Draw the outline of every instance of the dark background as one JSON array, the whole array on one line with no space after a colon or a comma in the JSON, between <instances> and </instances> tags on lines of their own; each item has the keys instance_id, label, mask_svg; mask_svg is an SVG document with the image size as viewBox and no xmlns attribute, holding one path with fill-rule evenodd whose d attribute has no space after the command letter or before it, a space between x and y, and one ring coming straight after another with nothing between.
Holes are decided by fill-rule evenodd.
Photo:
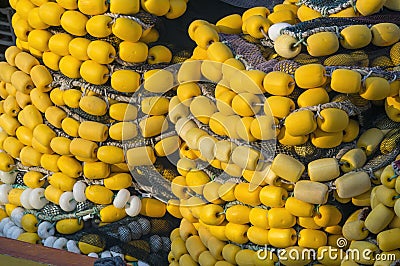
<instances>
[{"instance_id":1,"label":"dark background","mask_svg":"<svg viewBox=\"0 0 400 266\"><path fill-rule=\"evenodd\" d=\"M160 17L162 22L159 27L160 31L160 43L166 43L173 44L179 49L192 50L196 45L189 37L187 30L191 22L197 19L206 20L211 23L215 23L220 19L228 15L236 13L241 15L246 9L234 6L220 1L212 0L189 0L185 14L176 19L170 20L164 17Z\"/></svg>"}]
</instances>

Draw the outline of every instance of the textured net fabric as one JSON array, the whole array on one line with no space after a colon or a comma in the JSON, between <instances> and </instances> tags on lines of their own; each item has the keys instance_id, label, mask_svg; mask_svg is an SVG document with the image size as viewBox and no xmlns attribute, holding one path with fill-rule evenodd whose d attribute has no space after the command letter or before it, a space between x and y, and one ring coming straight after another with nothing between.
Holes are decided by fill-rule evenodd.
<instances>
[{"instance_id":1,"label":"textured net fabric","mask_svg":"<svg viewBox=\"0 0 400 266\"><path fill-rule=\"evenodd\" d=\"M396 64L391 60L390 51L390 47L376 47L370 44L369 46L359 50L354 51L343 49L341 48L336 54L329 56L314 57L310 55L305 53L301 53L289 61L291 62L293 61L301 65L317 63L318 64L322 64L326 66L335 66L356 68L379 67L385 70L392 71ZM398 55L393 55L394 58ZM286 61L285 59L282 61Z\"/></svg>"},{"instance_id":2,"label":"textured net fabric","mask_svg":"<svg viewBox=\"0 0 400 266\"><path fill-rule=\"evenodd\" d=\"M304 91L303 89L296 87L295 88L291 94L287 96L287 97L291 99L295 102L296 102L298 98Z\"/></svg>"},{"instance_id":3,"label":"textured net fabric","mask_svg":"<svg viewBox=\"0 0 400 266\"><path fill-rule=\"evenodd\" d=\"M378 154L371 159L367 161L367 162L363 167L362 169L369 172L378 170L388 165L395 160L396 156L400 153L400 148L398 144L390 153L384 154Z\"/></svg>"},{"instance_id":4,"label":"textured net fabric","mask_svg":"<svg viewBox=\"0 0 400 266\"><path fill-rule=\"evenodd\" d=\"M179 51L176 53L174 53L171 63L173 64L182 63L187 59L191 57L192 53L186 50L181 50L183 51Z\"/></svg>"},{"instance_id":5,"label":"textured net fabric","mask_svg":"<svg viewBox=\"0 0 400 266\"><path fill-rule=\"evenodd\" d=\"M46 205L39 211L44 215L50 217L55 217L64 213L64 211L59 207L60 206L53 203L50 203Z\"/></svg>"},{"instance_id":6,"label":"textured net fabric","mask_svg":"<svg viewBox=\"0 0 400 266\"><path fill-rule=\"evenodd\" d=\"M122 102L129 102L132 94L122 93L115 90L110 86L106 84L104 85L98 85L90 84L86 82L82 79L75 79L69 78L58 72L52 72L53 82L49 85L55 88L59 87L62 90L66 90L72 88L83 88L87 90L92 91L104 97L106 96L112 99Z\"/></svg>"},{"instance_id":7,"label":"textured net fabric","mask_svg":"<svg viewBox=\"0 0 400 266\"><path fill-rule=\"evenodd\" d=\"M168 64L156 64L138 63L131 63L124 61L119 58L116 58L115 60L116 64L114 64L114 68L115 70L120 69L128 69L136 71L138 73L142 74L148 71L149 70L156 69L160 69L165 68L169 66Z\"/></svg>"},{"instance_id":8,"label":"textured net fabric","mask_svg":"<svg viewBox=\"0 0 400 266\"><path fill-rule=\"evenodd\" d=\"M322 16L328 16L328 15L337 13L344 9L354 6L355 2L354 0L334 0L336 1L328 0L301 0L298 4L303 4L310 8L311 8L321 13Z\"/></svg>"},{"instance_id":9,"label":"textured net fabric","mask_svg":"<svg viewBox=\"0 0 400 266\"><path fill-rule=\"evenodd\" d=\"M380 145L380 151L382 154L386 154L390 153L398 147L400 143L400 130L399 128L395 128L395 129L390 130L385 136Z\"/></svg>"},{"instance_id":10,"label":"textured net fabric","mask_svg":"<svg viewBox=\"0 0 400 266\"><path fill-rule=\"evenodd\" d=\"M105 240L100 236L95 234L84 234L79 240L82 242L95 246L99 247L104 248L106 243L105 244Z\"/></svg>"},{"instance_id":11,"label":"textured net fabric","mask_svg":"<svg viewBox=\"0 0 400 266\"><path fill-rule=\"evenodd\" d=\"M371 70L375 74L382 76L388 77L389 80L393 79L395 75L399 76L400 74L393 71L396 64L390 59L396 56L400 51L394 50L391 54L391 47L378 47L370 45L362 49L353 51L342 48L334 55L319 57L314 57L306 53L301 53L290 60L284 59L276 55L273 49L260 43L260 41L248 35L234 35L220 34L221 38L232 50L236 57L244 63L247 69L256 69L261 70L267 73L271 71L282 71L290 74L294 74L295 69L302 65L314 63L323 64L333 71L338 67L347 67L350 69L359 68L366 76ZM340 30L350 25L361 23L348 18L321 18L310 21L303 22L286 28L282 30L284 34L288 34L293 36L299 40L305 41L306 37L318 32L325 31L335 32L339 35ZM330 19L338 20L340 23L334 24L335 26L326 26ZM274 45L271 42L270 46Z\"/></svg>"},{"instance_id":12,"label":"textured net fabric","mask_svg":"<svg viewBox=\"0 0 400 266\"><path fill-rule=\"evenodd\" d=\"M396 122L395 122L389 118L384 114L382 114L378 116L377 117L374 122L373 120L372 123L373 127L376 127L382 130L391 129L395 129L400 128L400 123Z\"/></svg>"},{"instance_id":13,"label":"textured net fabric","mask_svg":"<svg viewBox=\"0 0 400 266\"><path fill-rule=\"evenodd\" d=\"M72 212L66 212L62 210L59 206L51 202L47 204L40 210L26 210L26 213L30 213L35 215L39 221L45 221L56 222L63 219L73 218L82 219L86 216L89 215L91 218L99 214L99 211L104 207L101 205L95 205L92 203L86 202L82 203L78 203L76 209Z\"/></svg>"},{"instance_id":14,"label":"textured net fabric","mask_svg":"<svg viewBox=\"0 0 400 266\"><path fill-rule=\"evenodd\" d=\"M363 98L358 94L335 94L332 98L331 102L341 102L350 101L351 103L352 104L363 112L363 111L367 111L371 106L371 103L367 100Z\"/></svg>"},{"instance_id":15,"label":"textured net fabric","mask_svg":"<svg viewBox=\"0 0 400 266\"><path fill-rule=\"evenodd\" d=\"M364 51L360 50L361 51L356 51L348 53L341 53L326 57L325 59L321 59L323 65L328 66L343 66L368 67L370 59L369 61L370 56ZM293 59L296 60L296 58Z\"/></svg>"},{"instance_id":16,"label":"textured net fabric","mask_svg":"<svg viewBox=\"0 0 400 266\"><path fill-rule=\"evenodd\" d=\"M379 13L368 16L361 16L352 18L353 20L367 24L373 24L386 22L393 23L399 25L400 25L400 17L396 11L392 11L385 9L384 12Z\"/></svg>"},{"instance_id":17,"label":"textured net fabric","mask_svg":"<svg viewBox=\"0 0 400 266\"><path fill-rule=\"evenodd\" d=\"M273 71L278 71L285 72L285 73L293 75L296 69L301 66L300 64L292 60L284 60L277 62L273 68Z\"/></svg>"},{"instance_id":18,"label":"textured net fabric","mask_svg":"<svg viewBox=\"0 0 400 266\"><path fill-rule=\"evenodd\" d=\"M305 21L285 28L281 30L281 33L292 36L299 39L303 39L309 36L318 32L323 32L327 31L332 32L339 32L343 28L350 25L361 24L352 18L318 18L309 21ZM332 24L334 26L328 26Z\"/></svg>"},{"instance_id":19,"label":"textured net fabric","mask_svg":"<svg viewBox=\"0 0 400 266\"><path fill-rule=\"evenodd\" d=\"M299 39L304 39L311 35L315 33L324 31L335 32L339 34L339 31L345 27L352 25L364 24L367 25L388 22L398 24L400 24L400 19L397 13L388 12L384 14L377 14L369 16L362 17L342 18L336 18L332 17L328 18L318 18L311 20L298 23L289 27L284 28L281 32Z\"/></svg>"},{"instance_id":20,"label":"textured net fabric","mask_svg":"<svg viewBox=\"0 0 400 266\"><path fill-rule=\"evenodd\" d=\"M300 53L300 54L293 58L293 61L302 65L307 64L317 63L321 63L321 59L316 57L314 57L306 53Z\"/></svg>"},{"instance_id":21,"label":"textured net fabric","mask_svg":"<svg viewBox=\"0 0 400 266\"><path fill-rule=\"evenodd\" d=\"M156 16L146 12L141 11L133 15L126 15L111 13L104 13L104 15L108 16L114 19L114 20L120 17L128 18L136 22L142 26L144 30L151 28L155 26L160 23L160 19Z\"/></svg>"},{"instance_id":22,"label":"textured net fabric","mask_svg":"<svg viewBox=\"0 0 400 266\"><path fill-rule=\"evenodd\" d=\"M395 160L397 161L392 162L392 164L391 164L396 174L396 175L400 175L400 160Z\"/></svg>"},{"instance_id":23,"label":"textured net fabric","mask_svg":"<svg viewBox=\"0 0 400 266\"><path fill-rule=\"evenodd\" d=\"M126 265L122 258L118 256L117 257L113 257L101 258L97 259L94 263L94 266L124 266Z\"/></svg>"},{"instance_id":24,"label":"textured net fabric","mask_svg":"<svg viewBox=\"0 0 400 266\"><path fill-rule=\"evenodd\" d=\"M397 43L393 45L390 50L389 55L394 65L398 67L400 64L400 43Z\"/></svg>"},{"instance_id":25,"label":"textured net fabric","mask_svg":"<svg viewBox=\"0 0 400 266\"><path fill-rule=\"evenodd\" d=\"M400 71L388 71L387 69L380 67L356 67L342 66L339 68L343 69L350 69L359 72L364 79L370 76L375 76L384 78L390 82L396 80L400 77ZM332 75L331 74L334 70L338 69L338 67L334 66L326 66L325 69L328 75Z\"/></svg>"},{"instance_id":26,"label":"textured net fabric","mask_svg":"<svg viewBox=\"0 0 400 266\"><path fill-rule=\"evenodd\" d=\"M310 141L309 141L305 143L305 144L293 147L294 152L297 154L298 158L302 163L306 165L312 161L322 158L336 157L341 150L348 147L354 147L354 145L352 144L344 143L336 147L328 149L323 149L315 147Z\"/></svg>"},{"instance_id":27,"label":"textured net fabric","mask_svg":"<svg viewBox=\"0 0 400 266\"><path fill-rule=\"evenodd\" d=\"M272 59L275 57L276 57L274 49L273 48L272 49L273 45L265 45L265 43L264 42L268 39L262 39L260 42L260 40L255 38L248 34L242 34L241 37L246 41L255 44L260 51L263 57L267 59L268 60Z\"/></svg>"},{"instance_id":28,"label":"textured net fabric","mask_svg":"<svg viewBox=\"0 0 400 266\"><path fill-rule=\"evenodd\" d=\"M175 228L179 227L179 220L169 215L167 215L162 218L152 218L139 216L135 217L127 217L119 221L100 226L94 223L86 222L83 230L71 235L63 235L63 237L83 242L106 249L111 249L115 252L129 255L137 259L145 262L151 265L168 265L168 261L167 257L170 250L171 244L169 237L170 232Z\"/></svg>"},{"instance_id":29,"label":"textured net fabric","mask_svg":"<svg viewBox=\"0 0 400 266\"><path fill-rule=\"evenodd\" d=\"M77 202L76 211L78 213L86 210L91 209L96 206L95 205L95 204L87 200L82 202Z\"/></svg>"},{"instance_id":30,"label":"textured net fabric","mask_svg":"<svg viewBox=\"0 0 400 266\"><path fill-rule=\"evenodd\" d=\"M275 5L280 4L283 2L280 0L254 0L250 1L246 0L221 0L221 2L224 2L231 5L243 8L250 8L258 6L264 6L271 10L272 10Z\"/></svg>"},{"instance_id":31,"label":"textured net fabric","mask_svg":"<svg viewBox=\"0 0 400 266\"><path fill-rule=\"evenodd\" d=\"M18 172L16 176L15 183L16 184L20 185L24 185L23 178L23 177L25 173L23 172Z\"/></svg>"},{"instance_id":32,"label":"textured net fabric","mask_svg":"<svg viewBox=\"0 0 400 266\"><path fill-rule=\"evenodd\" d=\"M245 65L247 69L255 69L263 71L267 73L270 72L278 61L274 59L266 60L261 52L258 48L256 44L251 43L245 40L238 35L220 34L221 41L225 42L231 48L233 53L236 54Z\"/></svg>"},{"instance_id":33,"label":"textured net fabric","mask_svg":"<svg viewBox=\"0 0 400 266\"><path fill-rule=\"evenodd\" d=\"M60 106L59 108L65 111L68 115L68 116L73 118L81 122L84 121L93 121L105 124L109 124L112 120L111 119L108 115L98 116L92 115L87 113L81 109L79 108L72 108L65 106ZM51 128L56 130L58 130L53 127Z\"/></svg>"},{"instance_id":34,"label":"textured net fabric","mask_svg":"<svg viewBox=\"0 0 400 266\"><path fill-rule=\"evenodd\" d=\"M171 191L170 185L171 173L173 168L168 161L162 158L157 158L157 160L153 166L139 166L134 168L131 172L135 180L139 185L139 188L154 196L163 202L167 202L171 198L175 198ZM167 179L159 177L164 177L163 173L166 168L171 170L164 173L168 173Z\"/></svg>"},{"instance_id":35,"label":"textured net fabric","mask_svg":"<svg viewBox=\"0 0 400 266\"><path fill-rule=\"evenodd\" d=\"M157 25L161 22L160 21L159 17L158 17L147 12L140 12L134 15L134 17L138 19L147 25L149 26L147 27L152 27Z\"/></svg>"}]
</instances>

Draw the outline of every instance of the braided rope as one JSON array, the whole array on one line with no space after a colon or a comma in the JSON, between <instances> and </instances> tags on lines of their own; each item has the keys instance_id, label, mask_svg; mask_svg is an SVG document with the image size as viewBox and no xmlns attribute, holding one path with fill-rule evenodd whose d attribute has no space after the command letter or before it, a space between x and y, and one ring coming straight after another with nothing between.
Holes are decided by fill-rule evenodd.
<instances>
[{"instance_id":1,"label":"braided rope","mask_svg":"<svg viewBox=\"0 0 400 266\"><path fill-rule=\"evenodd\" d=\"M126 18L132 20L136 22L140 25L141 25L144 30L146 30L153 27L154 25L144 23L142 20L135 16L131 16L119 14L111 13L104 13L104 15L110 17L114 19L112 20L116 20L118 18ZM151 14L146 13L149 15Z\"/></svg>"},{"instance_id":2,"label":"braided rope","mask_svg":"<svg viewBox=\"0 0 400 266\"><path fill-rule=\"evenodd\" d=\"M70 139L73 139L73 137L64 132L62 129L57 128L50 123L44 118L43 121L44 119L43 123L49 127L49 128L55 132L58 137L62 137Z\"/></svg>"},{"instance_id":3,"label":"braided rope","mask_svg":"<svg viewBox=\"0 0 400 266\"><path fill-rule=\"evenodd\" d=\"M127 62L117 57L116 57L114 61L114 68L111 69L111 73L117 70L126 69L133 70L137 72L138 73L142 74L148 71L149 70L158 69L162 69L166 68L170 65L168 64L157 64L137 63L133 63Z\"/></svg>"},{"instance_id":4,"label":"braided rope","mask_svg":"<svg viewBox=\"0 0 400 266\"><path fill-rule=\"evenodd\" d=\"M143 146L150 146L154 147L156 143L166 138L177 135L177 133L173 130L164 132L160 135L154 137L146 138L139 136L133 139L118 141L110 140L110 139L103 142L98 143L99 147L104 146L114 146L127 149L131 148L135 148ZM74 138L61 129L55 127L51 124L44 118L44 123L50 127L59 137L64 137L70 139ZM89 121L81 117L77 113L73 113L64 106L58 106L62 109L67 112L68 116L74 118L80 122ZM111 125L110 123L106 125Z\"/></svg>"},{"instance_id":5,"label":"braided rope","mask_svg":"<svg viewBox=\"0 0 400 266\"><path fill-rule=\"evenodd\" d=\"M133 168L137 171L131 171L136 182L137 188L145 191L148 195L156 198L162 201L166 202L172 198L176 198L176 196L172 193L171 189L171 185L170 181L164 178L160 178L160 174L162 177L162 173L160 173L154 165L152 166L137 166Z\"/></svg>"},{"instance_id":6,"label":"braided rope","mask_svg":"<svg viewBox=\"0 0 400 266\"><path fill-rule=\"evenodd\" d=\"M368 77L372 76L385 78L386 79L390 82L392 82L396 80L400 80L400 71L390 71L386 70L381 67L367 67L341 66L325 66L326 74L331 77L333 71L337 69L348 69L353 70L361 74L363 80L364 80Z\"/></svg>"},{"instance_id":7,"label":"braided rope","mask_svg":"<svg viewBox=\"0 0 400 266\"><path fill-rule=\"evenodd\" d=\"M121 144L121 142L111 141L102 142L99 146L114 146L122 148L127 149L135 148L145 146L151 146L154 148L155 144L160 141L169 137L175 136L178 134L173 130L171 131L164 132L160 135L155 137L149 138L145 138L139 137L142 139L139 139L123 140Z\"/></svg>"},{"instance_id":8,"label":"braided rope","mask_svg":"<svg viewBox=\"0 0 400 266\"><path fill-rule=\"evenodd\" d=\"M63 111L67 113L68 116L80 122L89 121L93 121L103 123L103 124L110 125L113 120L108 117L108 115L100 116L91 115L85 112L79 108L72 108L65 106L59 106L57 107L63 110Z\"/></svg>"},{"instance_id":9,"label":"braided rope","mask_svg":"<svg viewBox=\"0 0 400 266\"><path fill-rule=\"evenodd\" d=\"M278 63L278 60L274 59L269 60L265 59L260 50L256 45L245 40L238 35L219 34L221 41L225 43L231 50L236 56L236 58L240 60L245 65L247 70L251 69L255 69L263 71L267 73L272 71L275 64Z\"/></svg>"},{"instance_id":10,"label":"braided rope","mask_svg":"<svg viewBox=\"0 0 400 266\"><path fill-rule=\"evenodd\" d=\"M298 40L305 39L310 36L316 33L321 32L333 32L337 34L343 29L349 26L354 25L366 24L369 28L371 23L358 20L354 18L333 18L331 17L327 18L321 17L323 18L318 18L308 21L304 21L292 26L287 27L281 30L281 34L290 35ZM328 25L335 25L333 26L326 26Z\"/></svg>"},{"instance_id":11,"label":"braided rope","mask_svg":"<svg viewBox=\"0 0 400 266\"><path fill-rule=\"evenodd\" d=\"M317 112L317 115L319 115L319 112L324 109L331 108L335 108L340 109L344 111L350 116L360 115L363 110L356 106L349 100L343 100L345 101L335 102L330 102L328 103L315 106L305 107L299 108L294 110L293 112L296 112L305 110L309 110L315 112Z\"/></svg>"},{"instance_id":12,"label":"braided rope","mask_svg":"<svg viewBox=\"0 0 400 266\"><path fill-rule=\"evenodd\" d=\"M397 143L396 147L389 153L385 154L381 154L376 156L368 161L362 168L362 170L368 172L375 171L384 167L388 165L395 160L396 156L400 153L400 145Z\"/></svg>"},{"instance_id":13,"label":"braided rope","mask_svg":"<svg viewBox=\"0 0 400 266\"><path fill-rule=\"evenodd\" d=\"M53 78L53 82L49 85L52 87L58 87L62 90L67 90L74 87L82 87L95 93L103 96L107 95L107 97L120 102L124 102L128 103L135 100L131 96L116 91L109 86L94 85L86 82L82 79L73 79L66 76L60 73L51 71Z\"/></svg>"},{"instance_id":14,"label":"braided rope","mask_svg":"<svg viewBox=\"0 0 400 266\"><path fill-rule=\"evenodd\" d=\"M349 151L355 148L356 147L356 143L354 142L352 143L347 145L340 149L338 153L336 154L335 159L339 160Z\"/></svg>"},{"instance_id":15,"label":"braided rope","mask_svg":"<svg viewBox=\"0 0 400 266\"><path fill-rule=\"evenodd\" d=\"M45 176L51 175L54 173L42 167L38 166L26 166L21 163L22 162L17 162L16 164L16 168L20 171L29 172L27 171L32 171L39 172L45 174Z\"/></svg>"},{"instance_id":16,"label":"braided rope","mask_svg":"<svg viewBox=\"0 0 400 266\"><path fill-rule=\"evenodd\" d=\"M393 151L400 143L400 129L398 128L394 129L393 129L386 134L380 145L380 150L382 154L387 154Z\"/></svg>"},{"instance_id":17,"label":"braided rope","mask_svg":"<svg viewBox=\"0 0 400 266\"><path fill-rule=\"evenodd\" d=\"M324 17L328 16L329 15L335 14L349 7L354 6L355 6L354 0L341 0L337 1L325 0L305 0L301 2L301 3L314 10L318 11Z\"/></svg>"},{"instance_id":18,"label":"braided rope","mask_svg":"<svg viewBox=\"0 0 400 266\"><path fill-rule=\"evenodd\" d=\"M160 19L156 16L146 12L140 12L134 15L129 15L117 14L109 12L102 14L109 17L113 19L111 23L112 24L114 23L117 18L126 18L136 22L137 23L145 30L149 29L155 26L159 20ZM53 34L58 33L64 32L68 33L61 27L50 27L49 31L53 33ZM151 23L147 23L143 20L146 20ZM86 37L94 37L90 35Z\"/></svg>"},{"instance_id":19,"label":"braided rope","mask_svg":"<svg viewBox=\"0 0 400 266\"><path fill-rule=\"evenodd\" d=\"M28 209L24 212L29 213L34 215L40 220L45 221L54 222L65 219L74 218L82 218L85 216L92 214L98 215L99 211L105 207L107 207L102 205L98 205L94 207L83 211L70 213L61 214L52 216L44 214L45 213L36 210Z\"/></svg>"}]
</instances>

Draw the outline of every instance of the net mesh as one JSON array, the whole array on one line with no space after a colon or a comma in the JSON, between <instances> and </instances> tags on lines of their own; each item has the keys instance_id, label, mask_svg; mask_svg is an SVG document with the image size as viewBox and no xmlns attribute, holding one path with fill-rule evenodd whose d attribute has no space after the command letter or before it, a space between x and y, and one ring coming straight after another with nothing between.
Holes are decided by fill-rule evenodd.
<instances>
[{"instance_id":1,"label":"net mesh","mask_svg":"<svg viewBox=\"0 0 400 266\"><path fill-rule=\"evenodd\" d=\"M270 60L265 59L263 55L256 45L245 40L238 35L234 35L220 34L221 40L226 43L240 59L245 65L249 69L255 69L263 71L267 73L270 72L278 61L274 59Z\"/></svg>"},{"instance_id":2,"label":"net mesh","mask_svg":"<svg viewBox=\"0 0 400 266\"><path fill-rule=\"evenodd\" d=\"M100 219L100 212L105 206L95 204L89 201L78 202L74 211L70 212L63 211L60 206L53 203L49 203L39 210L26 210L35 215L39 222L44 221L56 222L63 219L76 218L84 224L84 228L78 232L70 235L56 234L56 236L82 242L118 253L129 255L150 265L168 265L168 254L171 249L170 232L175 228L179 227L179 220L168 214L161 218L153 218L140 215L133 218L127 217L119 221L103 225ZM149 196L156 195L165 202L169 199L174 197L170 190L170 181L178 175L176 168L165 159L159 157L153 167L136 167L131 173L136 182L128 189L131 195L142 196ZM109 81L103 85L93 85L82 79L75 79L69 78L57 71L51 71L53 81L50 87L64 90L75 89L79 90L83 89L83 96L90 92L95 92L97 96L105 101L109 107L109 99L139 105L143 97L153 96L153 93L137 94L132 99L133 93L123 93L113 89ZM112 145L124 148L147 146L153 146L164 137L176 135L175 131L169 131L153 138L144 138L139 136L123 143L109 138L104 142L96 143L100 146L105 145ZM65 106L57 106L69 116L80 122L87 121L94 121L108 125L112 125L115 121L107 114L102 116L91 115L78 108L72 108ZM108 65L110 73L120 69L129 69L141 74L153 69L161 69L168 66L164 64L151 65L146 63L132 64L116 59L112 64ZM141 24L143 28L156 27L160 20L156 17L143 11L130 18ZM26 167L18 162L18 169L23 170L17 179L16 185L26 188L22 174L26 171L37 171L46 175L53 174L42 167ZM173 63L178 63L184 61L192 55L187 51L174 52ZM43 121L59 136L73 139L61 129L56 128L47 121L43 115ZM115 37L108 37L103 39L117 48L121 40ZM82 179L87 185L96 184L97 180ZM60 27L51 27L52 33L64 32ZM105 14L114 18L121 17L111 14ZM139 111L139 116L143 117L145 115ZM165 97L169 98L172 96L166 93ZM95 39L86 35L90 39Z\"/></svg>"},{"instance_id":3,"label":"net mesh","mask_svg":"<svg viewBox=\"0 0 400 266\"><path fill-rule=\"evenodd\" d=\"M298 67L305 64L318 63L325 65L329 76L337 67L355 69L363 76L371 75L384 77L390 81L400 76L398 71L393 71L394 63L392 59L397 57L400 53L400 49L392 49L392 47L378 47L371 45L359 50L350 51L342 49L335 55L320 57L313 57L306 53L301 53L291 60L275 57L269 53L271 45L262 46L265 42L257 40L247 35L227 35L221 34L221 38L232 50L238 59L245 63L246 68L262 70L267 73L271 71L281 71L293 75ZM399 133L395 129L399 125L388 118L383 119L376 114L382 113L382 111L377 112L375 107L371 112L371 103L357 94L347 95L330 92L331 104L347 102L352 104L350 109L345 108L350 116L356 116L360 124L369 127L375 126L382 129L394 129L383 141L380 148L366 164L365 169L377 170L384 165L388 165L395 154L398 154L397 148L399 144ZM368 25L377 23L388 22L399 24L399 17L390 12L365 17L349 18L320 18L300 23L283 29L282 33L295 37L299 40L304 39L317 32L330 31L339 34L341 29L350 25L364 24ZM346 143L331 149L323 149L317 148L309 141L302 145L290 147L277 143L260 143L262 149L269 150L274 150L278 153L288 154L306 164L318 158L331 157L340 157L341 151L346 150L350 147L355 147L355 143ZM345 8L352 5L351 1L337 1L312 0L301 2L313 8L323 7L327 10L332 10L339 7ZM304 90L296 88L288 97L295 101ZM251 142L253 146L259 145ZM263 50L267 51L264 55Z\"/></svg>"},{"instance_id":4,"label":"net mesh","mask_svg":"<svg viewBox=\"0 0 400 266\"><path fill-rule=\"evenodd\" d=\"M250 1L244 0L221 0L221 2L224 2L231 5L243 8L250 8L258 6L264 6L271 10L272 10L275 5L280 4L283 2L279 0L254 0Z\"/></svg>"},{"instance_id":5,"label":"net mesh","mask_svg":"<svg viewBox=\"0 0 400 266\"><path fill-rule=\"evenodd\" d=\"M125 218L117 222L102 225L98 218L85 221L84 217L89 215L93 218L104 206L85 201L78 203L74 213L64 212L58 205L50 203L38 212L32 211L40 220L55 221L69 217L78 218L84 223L84 229L72 235L57 235L120 253L126 254L153 265L168 265L168 253L171 247L169 235L173 229L179 227L179 220L168 214L162 218L152 218L141 216ZM234 35L220 34L221 41L225 42L245 65L247 69L257 69L265 72L280 71L293 75L298 66L313 63L320 63L327 66L327 74L331 73L338 66L358 69L363 76L371 72L392 79L400 72L387 72L397 66L393 58L400 58L400 49L380 48L369 46L361 50L353 51L340 50L339 54L318 58L302 53L290 60L277 57L273 49L262 42L247 35ZM358 95L347 95L330 92L331 103L325 106L339 108L344 110L367 128L375 126L381 129L389 130L378 149L368 160L361 170L371 172L388 165L400 153L400 124L380 115L383 111L377 107L372 108L369 102ZM153 166L140 166L133 169L132 173L138 185L129 189L132 195L140 195L146 193L157 196L159 200L166 201L174 197L171 191L170 181L179 175L174 165L167 158L158 158ZM240 145L251 146L262 151L266 158L271 158L278 153L290 155L305 164L320 158L333 157L338 159L348 150L355 147L355 143L344 143L334 148L326 149L317 148L309 141L302 145L294 146L286 146L274 141L260 141L249 143L237 140L232 140ZM291 35L299 39L303 39L316 32L327 31L338 33L340 29L349 25L385 22L400 23L400 16L389 13L351 19L339 18L332 19L322 18L307 22L300 23L284 29L282 33ZM82 87L98 94L105 99L109 98L122 102L132 103L131 94L117 92L111 88L110 83L101 86L88 84L81 79L70 79L59 73L52 72L53 80L52 87L59 87L63 90ZM335 13L353 5L353 1L306 0L302 3L325 14ZM95 121L106 124L114 122L109 116L94 116L86 113L78 108L71 108L61 107L69 116L81 121ZM151 69L167 67L165 65L131 64L117 59L115 64L110 65L110 70L130 69L142 74ZM144 139L139 137L122 144L108 139L102 144L124 147L154 146L162 137ZM204 165L203 170L214 179L222 183L239 179L209 165ZM144 28L158 27L158 18L142 11L132 19L139 21ZM173 63L183 62L192 55L188 51L174 52ZM215 85L202 84L203 94L212 99ZM221 139L208 128L193 117L188 117L210 134ZM288 97L295 101L304 90L297 88ZM354 205L338 204L338 208L349 214ZM121 40L110 37L103 39L117 47ZM23 174L17 176L17 185L23 185ZM316 112L320 111L324 106L316 106L308 109ZM138 95L134 103L140 104L142 95ZM51 127L60 136L65 136L62 131ZM171 131L163 133L164 137L175 133ZM269 1L271 8L278 1ZM57 28L52 28L53 32L62 32ZM34 169L47 174L43 169ZM331 195L329 202L335 202ZM174 156L179 157L176 152ZM143 113L138 114L143 117Z\"/></svg>"},{"instance_id":6,"label":"net mesh","mask_svg":"<svg viewBox=\"0 0 400 266\"><path fill-rule=\"evenodd\" d=\"M83 230L71 235L58 235L70 239L82 242L109 250L123 254L126 254L151 265L168 265L168 254L170 250L171 244L169 237L170 232L175 228L179 227L179 221L174 217L167 215L162 218L151 218L138 215L137 217L127 217L116 222L100 226L96 223L93 223L89 221L85 222Z\"/></svg>"},{"instance_id":7,"label":"net mesh","mask_svg":"<svg viewBox=\"0 0 400 266\"><path fill-rule=\"evenodd\" d=\"M303 0L298 3L300 4L304 4L304 5L317 11L323 16L327 16L328 15L337 13L344 9L348 8L349 7L354 7L355 1L353 0L338 0L334 1L326 0Z\"/></svg>"},{"instance_id":8,"label":"net mesh","mask_svg":"<svg viewBox=\"0 0 400 266\"><path fill-rule=\"evenodd\" d=\"M367 67L373 67L378 66L384 69L390 70L400 63L395 58L399 58L400 49L393 49L390 51L391 47L377 47L373 45L369 45L361 50L349 51L341 47L335 55L318 57L313 57L305 53L301 53L292 60L300 64L320 63L329 66L344 66ZM346 18L336 18L332 17L326 18L324 17L298 23L294 25L285 28L280 31L283 34L289 35L295 38L300 42L306 44L307 37L319 32L335 32L341 39L340 32L343 28L353 25L366 25L370 27L374 24L388 22L400 25L400 20L397 13L384 10L386 12L375 14L370 16ZM330 1L310 0L303 3L315 7L330 8L337 5L347 4L352 1ZM242 38L253 43L261 44L267 47L273 47L273 42L266 34L265 39L260 41L246 36ZM272 56L269 54L267 58Z\"/></svg>"}]
</instances>

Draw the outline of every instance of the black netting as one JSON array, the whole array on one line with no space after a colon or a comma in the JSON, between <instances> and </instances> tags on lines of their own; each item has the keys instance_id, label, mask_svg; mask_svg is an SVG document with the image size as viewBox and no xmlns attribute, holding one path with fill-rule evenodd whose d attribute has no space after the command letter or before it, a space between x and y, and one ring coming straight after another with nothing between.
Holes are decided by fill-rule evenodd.
<instances>
[{"instance_id":1,"label":"black netting","mask_svg":"<svg viewBox=\"0 0 400 266\"><path fill-rule=\"evenodd\" d=\"M400 123L392 120L384 114L380 114L373 123L373 127L376 127L382 130L391 129L395 129L400 128Z\"/></svg>"},{"instance_id":2,"label":"black netting","mask_svg":"<svg viewBox=\"0 0 400 266\"><path fill-rule=\"evenodd\" d=\"M389 153L385 154L379 154L379 152L372 158L369 160L367 162L362 168L362 169L371 173L371 170L374 171L378 170L384 167L385 167L395 160L396 156L399 154L400 150L398 143L397 142L397 146Z\"/></svg>"},{"instance_id":3,"label":"black netting","mask_svg":"<svg viewBox=\"0 0 400 266\"><path fill-rule=\"evenodd\" d=\"M368 16L361 16L352 18L353 20L361 22L367 24L374 24L387 22L388 23L393 23L399 25L400 25L400 17L398 13L399 12L388 10L389 9L384 9L384 11L379 13Z\"/></svg>"},{"instance_id":4,"label":"black netting","mask_svg":"<svg viewBox=\"0 0 400 266\"><path fill-rule=\"evenodd\" d=\"M168 261L167 257L170 250L171 243L169 237L170 232L175 228L179 227L179 220L167 214L162 218L152 218L140 216L134 217L127 217L119 221L101 226L94 223L85 223L85 228L77 233L70 235L61 235L64 237L106 249L119 253L129 255L137 259L153 265L168 265Z\"/></svg>"},{"instance_id":5,"label":"black netting","mask_svg":"<svg viewBox=\"0 0 400 266\"><path fill-rule=\"evenodd\" d=\"M95 207L95 204L87 200L82 202L78 202L77 201L76 212L79 212L87 210L92 208Z\"/></svg>"},{"instance_id":6,"label":"black netting","mask_svg":"<svg viewBox=\"0 0 400 266\"><path fill-rule=\"evenodd\" d=\"M23 179L23 177L25 173L23 172L18 172L16 176L15 183L16 184L21 185L25 185Z\"/></svg>"},{"instance_id":7,"label":"black netting","mask_svg":"<svg viewBox=\"0 0 400 266\"><path fill-rule=\"evenodd\" d=\"M275 5L280 4L283 2L280 0L254 0L250 1L246 0L221 0L221 1L231 5L243 8L250 8L258 6L264 6L271 10L272 10Z\"/></svg>"},{"instance_id":8,"label":"black netting","mask_svg":"<svg viewBox=\"0 0 400 266\"><path fill-rule=\"evenodd\" d=\"M53 203L50 203L46 205L39 211L42 213L47 216L52 217L65 213L60 207L60 206Z\"/></svg>"}]
</instances>

